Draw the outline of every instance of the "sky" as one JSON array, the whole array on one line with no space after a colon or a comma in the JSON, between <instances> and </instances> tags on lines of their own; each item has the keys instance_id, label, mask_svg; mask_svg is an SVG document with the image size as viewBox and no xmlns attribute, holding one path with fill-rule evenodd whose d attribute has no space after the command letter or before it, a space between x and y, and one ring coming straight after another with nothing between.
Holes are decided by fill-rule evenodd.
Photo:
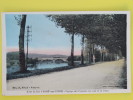
<instances>
[{"instance_id":1,"label":"sky","mask_svg":"<svg viewBox=\"0 0 133 100\"><path fill-rule=\"evenodd\" d=\"M55 54L70 55L71 47L71 36L63 31L65 31L65 29L63 28L55 26L57 25L48 18L47 19L46 15L42 14L27 14L26 25L27 26L31 26L32 32L30 32L31 35L29 43L29 53L47 54ZM7 52L19 51L18 50L18 43L19 39L20 27L21 26L17 25L17 21L16 21L14 16L18 17L18 15L16 14L7 14L5 15L6 29L6 38ZM74 54L76 55L80 55L81 47L81 37L79 36L75 36L75 47ZM26 40L25 42L25 48L26 46ZM27 34L26 30L25 33L26 34Z\"/></svg>"}]
</instances>

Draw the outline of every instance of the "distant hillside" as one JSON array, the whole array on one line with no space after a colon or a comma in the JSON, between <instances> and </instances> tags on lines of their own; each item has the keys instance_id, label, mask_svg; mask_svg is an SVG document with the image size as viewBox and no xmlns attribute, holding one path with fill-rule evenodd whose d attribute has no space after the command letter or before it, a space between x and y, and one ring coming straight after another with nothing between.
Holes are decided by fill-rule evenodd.
<instances>
[{"instance_id":1,"label":"distant hillside","mask_svg":"<svg viewBox=\"0 0 133 100\"><path fill-rule=\"evenodd\" d=\"M47 58L60 57L65 58L69 56L57 54L53 55L42 54L38 54L30 53L29 56L29 58ZM19 58L19 52L8 52L7 55L7 59L18 60Z\"/></svg>"},{"instance_id":2,"label":"distant hillside","mask_svg":"<svg viewBox=\"0 0 133 100\"><path fill-rule=\"evenodd\" d=\"M54 55L41 54L29 54L29 57L34 58L47 58L60 57L65 58L69 56L56 54Z\"/></svg>"},{"instance_id":3,"label":"distant hillside","mask_svg":"<svg viewBox=\"0 0 133 100\"><path fill-rule=\"evenodd\" d=\"M14 60L18 60L19 58L19 52L8 52L7 55L7 59Z\"/></svg>"}]
</instances>

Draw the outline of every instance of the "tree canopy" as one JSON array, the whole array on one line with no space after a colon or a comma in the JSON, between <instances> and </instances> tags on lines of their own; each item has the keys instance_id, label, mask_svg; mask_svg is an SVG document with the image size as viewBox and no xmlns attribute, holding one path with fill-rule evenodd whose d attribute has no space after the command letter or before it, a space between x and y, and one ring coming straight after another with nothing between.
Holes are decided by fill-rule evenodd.
<instances>
[{"instance_id":1,"label":"tree canopy","mask_svg":"<svg viewBox=\"0 0 133 100\"><path fill-rule=\"evenodd\" d=\"M76 14L67 15L50 15L48 16L51 20L55 22L57 26L62 26L60 27L65 28L65 31L69 34L73 33L77 35L82 35L84 34L86 39L90 40L91 43L94 43L98 45L102 45L107 48L110 52L115 53L116 53L120 50L121 51L123 56L126 57L126 15L124 14Z\"/></svg>"}]
</instances>

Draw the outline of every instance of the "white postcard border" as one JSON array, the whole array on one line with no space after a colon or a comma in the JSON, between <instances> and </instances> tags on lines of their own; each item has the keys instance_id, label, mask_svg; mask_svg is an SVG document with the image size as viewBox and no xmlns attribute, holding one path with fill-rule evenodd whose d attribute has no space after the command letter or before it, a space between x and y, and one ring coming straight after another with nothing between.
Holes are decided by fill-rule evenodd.
<instances>
[{"instance_id":1,"label":"white postcard border","mask_svg":"<svg viewBox=\"0 0 133 100\"><path fill-rule=\"evenodd\" d=\"M54 12L4 12L0 15L2 15L2 94L7 96L16 95L52 95L59 94L57 95L64 94L95 94L112 93L131 93L131 67L130 58L131 60L130 53L130 37L131 39L130 34L130 12L128 11L62 11L56 12L56 11ZM6 66L5 68L6 64L6 29L5 14L127 14L127 40L126 38L127 42L127 89L96 89L82 90L78 91L74 90L66 91L62 90L58 90L63 92L59 92L54 90L35 90L31 91L33 90L23 91L11 91L7 90L6 73Z\"/></svg>"}]
</instances>

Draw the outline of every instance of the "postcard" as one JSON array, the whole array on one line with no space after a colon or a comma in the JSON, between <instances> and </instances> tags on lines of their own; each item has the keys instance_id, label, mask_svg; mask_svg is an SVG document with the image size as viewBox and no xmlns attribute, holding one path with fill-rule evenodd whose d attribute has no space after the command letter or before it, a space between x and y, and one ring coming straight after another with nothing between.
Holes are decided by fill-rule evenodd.
<instances>
[{"instance_id":1,"label":"postcard","mask_svg":"<svg viewBox=\"0 0 133 100\"><path fill-rule=\"evenodd\" d=\"M65 11L67 12L8 12L2 13L2 44L3 42L2 51L2 89L3 95L36 95L71 94L90 94L113 93L130 93L131 91L130 49L130 11L69 11L71 12Z\"/></svg>"}]
</instances>

